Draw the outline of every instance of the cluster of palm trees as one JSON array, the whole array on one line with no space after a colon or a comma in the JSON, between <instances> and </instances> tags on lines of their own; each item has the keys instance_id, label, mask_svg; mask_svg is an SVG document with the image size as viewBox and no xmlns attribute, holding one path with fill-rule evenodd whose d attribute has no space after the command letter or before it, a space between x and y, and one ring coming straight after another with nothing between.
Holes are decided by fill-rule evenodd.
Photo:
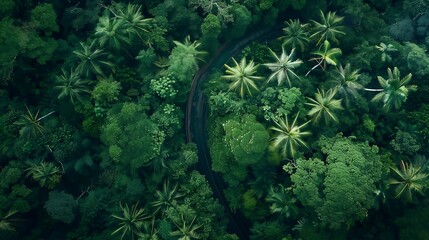
<instances>
[{"instance_id":1,"label":"cluster of palm trees","mask_svg":"<svg viewBox=\"0 0 429 240\"><path fill-rule=\"evenodd\" d=\"M270 82L274 78L280 86L285 81L290 88L294 85L294 80L299 81L300 77L294 72L303 64L302 60L294 58L295 49L299 48L303 52L312 41L318 49L310 54L315 56L309 60L317 63L304 75L307 76L314 70L319 67L324 70L330 65L336 68L330 73L331 78L328 82L331 88L327 91L318 89L313 98L308 97L307 105L311 107L308 113L314 123L318 123L323 118L325 124L340 122L336 114L342 108L342 99L334 98L337 94L345 98L347 107L351 98L357 97L359 90L378 92L373 98L373 102L383 101L383 108L388 111L392 108L399 109L401 105L407 98L409 92L417 88L412 85L407 85L411 79L411 73L401 79L399 71L396 67L392 70L388 68L388 79L377 76L381 89L364 88L359 82L359 69L352 69L349 63L344 67L336 60L342 53L340 48L331 47L331 42L339 44L338 38L345 35L342 24L343 18L332 12L325 14L320 11L320 22L311 21L311 25L302 23L298 20L288 20L284 29L282 52L279 56L270 49L271 54L275 62L261 64L273 72L266 81ZM229 90L238 92L243 99L246 94L252 96L252 92L258 91L256 81L265 79L256 75L258 65L252 61L248 62L245 57L239 63L232 57L235 67L225 64L226 72L223 78L230 81ZM283 154L294 156L299 146L306 146L302 138L310 134L301 130L308 122L300 125L296 122L298 114L290 125L287 116L274 120L276 126L271 128L278 134L273 138L273 146L280 149ZM383 50L387 52L392 51L387 45ZM289 53L284 49L290 49Z\"/></svg>"},{"instance_id":2,"label":"cluster of palm trees","mask_svg":"<svg viewBox=\"0 0 429 240\"><path fill-rule=\"evenodd\" d=\"M178 239L188 240L195 239L201 239L201 234L197 232L203 226L195 223L197 217L195 215L191 220L189 217L185 217L183 213L179 213L178 206L178 201L185 196L178 190L178 185L170 186L169 181L165 181L162 190L156 190L156 199L149 204L153 210L152 214L147 214L144 208L139 207L139 203L132 205L131 208L126 204L124 206L120 203L121 215L112 215L117 221L119 226L112 232L112 236L118 233L121 233L121 239L123 239L127 236L131 236L131 239L159 239L159 232L156 226L156 221L158 218L162 219L169 218L176 227L176 230L170 232L169 235ZM181 218L175 217L174 219L169 216L171 209L175 213L179 214Z\"/></svg>"},{"instance_id":3,"label":"cluster of palm trees","mask_svg":"<svg viewBox=\"0 0 429 240\"><path fill-rule=\"evenodd\" d=\"M145 18L141 12L141 6L132 4L122 7L121 5L107 6L104 15L100 18L94 33L95 39L87 43L80 43L80 48L73 51L76 61L76 66L68 71L63 70L55 79L55 87L59 92L58 99L69 99L73 104L77 101L81 101L83 95L90 93L89 87L90 81L82 79L95 78L106 78L109 72L114 72L115 65L109 58L109 54L105 49L116 52L122 50L126 51L124 47L130 45L133 39L137 38L142 39L144 33L149 31L150 18Z\"/></svg>"}]
</instances>

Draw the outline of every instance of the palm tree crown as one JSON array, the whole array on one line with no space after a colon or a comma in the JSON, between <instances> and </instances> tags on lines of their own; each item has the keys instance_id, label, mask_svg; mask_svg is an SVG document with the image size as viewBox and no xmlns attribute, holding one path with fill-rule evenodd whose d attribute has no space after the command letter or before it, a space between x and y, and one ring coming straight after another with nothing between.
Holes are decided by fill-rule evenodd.
<instances>
[{"instance_id":1,"label":"palm tree crown","mask_svg":"<svg viewBox=\"0 0 429 240\"><path fill-rule=\"evenodd\" d=\"M310 135L310 132L302 132L301 129L307 125L311 121L308 121L301 125L297 125L297 119L300 114L297 114L293 122L290 124L286 115L284 120L280 118L277 120L273 120L277 127L273 127L269 128L279 133L273 139L272 143L274 148L280 148L284 157L289 154L294 158L296 150L300 145L307 147L306 143L301 138L305 136Z\"/></svg>"},{"instance_id":2,"label":"palm tree crown","mask_svg":"<svg viewBox=\"0 0 429 240\"><path fill-rule=\"evenodd\" d=\"M292 70L298 67L303 63L300 59L295 60L291 60L294 52L293 48L288 56L282 46L282 53L280 57L278 57L270 48L270 51L271 55L275 58L276 62L263 64L263 65L267 67L273 72L268 79L268 82L274 78L278 79L277 80L279 86L284 80L287 80L289 86L292 86L290 79L290 78L294 77L298 79L299 81L299 78L295 72Z\"/></svg>"},{"instance_id":3,"label":"palm tree crown","mask_svg":"<svg viewBox=\"0 0 429 240\"><path fill-rule=\"evenodd\" d=\"M33 179L39 183L41 187L45 187L52 188L57 184L59 183L61 176L61 172L59 168L52 163L50 162L41 162L41 163L37 165L33 165L29 168L26 170L28 171L27 176L32 176Z\"/></svg>"},{"instance_id":4,"label":"palm tree crown","mask_svg":"<svg viewBox=\"0 0 429 240\"><path fill-rule=\"evenodd\" d=\"M410 72L405 78L400 79L400 72L398 68L394 67L393 71L388 67L388 78L387 80L380 76L377 77L377 78L382 89L364 89L370 91L381 91L371 100L374 102L383 101L383 106L388 112L393 106L396 110L400 108L403 102L405 102L408 97L409 91L413 91L417 90L417 86L413 85L406 85L411 81L412 75Z\"/></svg>"},{"instance_id":5,"label":"palm tree crown","mask_svg":"<svg viewBox=\"0 0 429 240\"><path fill-rule=\"evenodd\" d=\"M181 214L181 223L177 223L173 221L173 222L176 226L179 229L170 233L171 236L176 237L181 237L177 239L180 240L184 240L201 239L201 234L197 233L197 230L201 228L203 226L201 225L194 225L196 218L196 216L194 216L193 220L188 224L186 220L184 218L183 214Z\"/></svg>"},{"instance_id":6,"label":"palm tree crown","mask_svg":"<svg viewBox=\"0 0 429 240\"><path fill-rule=\"evenodd\" d=\"M342 31L344 26L340 25L343 21L343 17L341 17L337 16L335 12L329 12L325 15L322 11L320 11L321 21L320 23L313 20L312 20L314 27L314 32L310 37L318 40L316 44L319 45L326 40L330 40L333 41L338 44L339 42L337 38L338 35L344 35L346 34Z\"/></svg>"},{"instance_id":7,"label":"palm tree crown","mask_svg":"<svg viewBox=\"0 0 429 240\"><path fill-rule=\"evenodd\" d=\"M14 216L14 215L19 212L16 210L9 210L6 214L2 215L0 213L0 231L15 231L15 227L17 220Z\"/></svg>"},{"instance_id":8,"label":"palm tree crown","mask_svg":"<svg viewBox=\"0 0 429 240\"><path fill-rule=\"evenodd\" d=\"M229 85L229 90L237 90L243 99L245 92L252 96L252 89L258 91L258 88L254 82L256 80L260 80L264 78L254 75L258 66L254 64L253 60L247 64L245 56L239 63L233 58L232 59L235 64L235 67L231 67L225 64L226 70L226 74L222 77L233 82Z\"/></svg>"},{"instance_id":9,"label":"palm tree crown","mask_svg":"<svg viewBox=\"0 0 429 240\"><path fill-rule=\"evenodd\" d=\"M128 3L126 10L119 9L118 12L114 13L115 16L126 24L127 31L130 33L138 35L142 39L141 34L147 32L149 32L148 27L149 29L149 24L152 19L150 18L146 18L146 20L141 12L141 5L136 5Z\"/></svg>"},{"instance_id":10,"label":"palm tree crown","mask_svg":"<svg viewBox=\"0 0 429 240\"><path fill-rule=\"evenodd\" d=\"M266 199L267 203L270 203L270 212L279 214L284 217L288 218L293 216L297 214L298 213L298 209L295 204L296 203L296 199L292 197L292 195L283 185L279 184L279 185L280 186L276 187L271 186L267 195Z\"/></svg>"},{"instance_id":11,"label":"palm tree crown","mask_svg":"<svg viewBox=\"0 0 429 240\"><path fill-rule=\"evenodd\" d=\"M76 71L85 76L89 76L91 72L92 73L103 76L105 76L102 68L105 67L109 68L113 68L114 66L112 63L106 60L107 54L102 50L94 47L96 41L94 41L89 45L82 43L80 43L81 48L72 52L79 58L79 62L76 68Z\"/></svg>"},{"instance_id":12,"label":"palm tree crown","mask_svg":"<svg viewBox=\"0 0 429 240\"><path fill-rule=\"evenodd\" d=\"M325 92L324 90L320 91L318 88L318 92L315 94L315 98L307 98L311 101L306 105L312 106L312 108L309 112L308 115L312 117L314 122L317 123L321 119L322 115L326 124L331 121L338 122L338 119L335 113L336 110L342 110L341 103L341 99L337 100L332 98L336 95L336 90L331 89Z\"/></svg>"},{"instance_id":13,"label":"palm tree crown","mask_svg":"<svg viewBox=\"0 0 429 240\"><path fill-rule=\"evenodd\" d=\"M360 74L359 75L359 70L352 70L350 64L345 64L347 65L343 68L341 64L331 75L332 79L329 81L338 92L340 94L346 98L346 102L348 103L349 95L353 97L357 97L358 95L358 90L363 89L363 86L358 82Z\"/></svg>"},{"instance_id":14,"label":"palm tree crown","mask_svg":"<svg viewBox=\"0 0 429 240\"><path fill-rule=\"evenodd\" d=\"M82 80L78 72L76 71L70 70L70 72L67 72L62 69L61 68L62 74L57 76L56 77L56 82L55 80L56 85L54 88L59 90L60 92L58 96L58 99L60 99L68 97L73 104L76 100L81 101L81 94L86 93L90 93L90 91L88 87L88 81L86 81Z\"/></svg>"},{"instance_id":15,"label":"palm tree crown","mask_svg":"<svg viewBox=\"0 0 429 240\"><path fill-rule=\"evenodd\" d=\"M131 43L129 37L127 29L126 24L124 20L116 18L112 18L107 14L106 14L99 18L99 22L95 30L95 35L101 48L107 46L111 48L118 50L125 44L129 45Z\"/></svg>"},{"instance_id":16,"label":"palm tree crown","mask_svg":"<svg viewBox=\"0 0 429 240\"><path fill-rule=\"evenodd\" d=\"M335 66L337 65L337 57L341 55L342 53L341 49L337 48L331 48L331 47L330 43L326 40L325 39L323 46L322 46L316 51L311 54L318 56L311 59L309 60L313 60L317 62L317 64L307 72L305 76L307 76L311 71L320 66L324 69L325 69L327 64Z\"/></svg>"},{"instance_id":17,"label":"palm tree crown","mask_svg":"<svg viewBox=\"0 0 429 240\"><path fill-rule=\"evenodd\" d=\"M168 181L165 181L163 187L162 191L156 190L157 199L151 203L152 206L156 208L155 213L156 213L161 210L163 215L169 207L171 207L175 208L175 201L180 198L183 197L183 194L179 193L177 184L172 187L170 186Z\"/></svg>"},{"instance_id":18,"label":"palm tree crown","mask_svg":"<svg viewBox=\"0 0 429 240\"><path fill-rule=\"evenodd\" d=\"M130 209L126 203L124 208L120 203L120 207L122 211L122 216L112 215L113 217L119 221L119 225L121 225L111 234L113 235L117 233L122 231L121 240L124 239L125 235L128 233L130 234L132 239L141 233L141 227L143 226L144 220L148 218L144 213L144 209L139 207L137 202Z\"/></svg>"},{"instance_id":19,"label":"palm tree crown","mask_svg":"<svg viewBox=\"0 0 429 240\"><path fill-rule=\"evenodd\" d=\"M22 115L22 118L16 122L14 124L23 126L20 130L20 135L24 135L28 137L32 134L34 135L32 136L36 136L38 133L43 134L45 129L41 122L41 120L45 118L54 113L54 111L52 111L40 117L39 116L40 110L38 110L35 115L30 111L28 107L26 105L27 114Z\"/></svg>"},{"instance_id":20,"label":"palm tree crown","mask_svg":"<svg viewBox=\"0 0 429 240\"><path fill-rule=\"evenodd\" d=\"M287 26L283 28L284 36L281 37L281 39L284 39L283 44L283 46L286 46L291 48L292 49L297 48L299 47L301 51L304 51L306 46L309 42L309 41L308 24L301 24L299 19L295 19L295 20L290 19L289 21L285 22Z\"/></svg>"},{"instance_id":21,"label":"palm tree crown","mask_svg":"<svg viewBox=\"0 0 429 240\"><path fill-rule=\"evenodd\" d=\"M396 198L400 197L405 194L405 198L410 201L412 200L413 192L417 192L423 194L424 190L427 186L426 182L429 174L423 171L422 167L414 167L412 164L404 163L404 161L401 161L401 170L396 167L390 167L396 175L397 179L391 179L389 182L390 185L398 185L395 189L396 194Z\"/></svg>"}]
</instances>

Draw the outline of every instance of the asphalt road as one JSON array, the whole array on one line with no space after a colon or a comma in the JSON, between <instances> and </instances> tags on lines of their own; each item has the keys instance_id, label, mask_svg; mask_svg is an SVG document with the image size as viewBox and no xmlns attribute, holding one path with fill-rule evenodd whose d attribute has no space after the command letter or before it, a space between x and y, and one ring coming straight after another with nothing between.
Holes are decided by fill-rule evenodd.
<instances>
[{"instance_id":1,"label":"asphalt road","mask_svg":"<svg viewBox=\"0 0 429 240\"><path fill-rule=\"evenodd\" d=\"M211 164L211 159L209 149L207 144L208 136L207 126L208 112L208 106L207 97L202 93L204 83L212 69L222 68L224 64L232 57L237 54L245 47L249 44L255 41L263 41L273 39L281 35L281 27L275 27L257 31L242 39L233 42L229 42L222 45L208 63L200 69L194 76L190 93L188 96L185 124L187 141L196 143L198 150L198 156L199 160L197 166L198 170L205 175L207 180L213 191L214 195L224 207L229 219L228 232L237 234L242 239L248 239L250 234L250 224L240 212L232 212L229 207L224 195L223 191L226 187L220 174L212 171Z\"/></svg>"}]
</instances>

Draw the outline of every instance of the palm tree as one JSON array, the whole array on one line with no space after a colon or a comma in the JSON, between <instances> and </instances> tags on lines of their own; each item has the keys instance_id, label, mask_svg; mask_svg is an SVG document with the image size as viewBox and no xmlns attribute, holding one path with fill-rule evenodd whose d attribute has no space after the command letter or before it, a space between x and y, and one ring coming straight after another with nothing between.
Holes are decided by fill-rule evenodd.
<instances>
[{"instance_id":1,"label":"palm tree","mask_svg":"<svg viewBox=\"0 0 429 240\"><path fill-rule=\"evenodd\" d=\"M316 57L309 60L313 60L317 62L317 64L307 72L305 76L306 76L312 71L316 68L320 66L323 69L325 69L327 64L329 64L335 66L337 65L337 60L336 58L342 54L342 53L341 49L337 48L332 48L330 47L330 43L326 40L325 39L323 46L320 47L318 51L311 53L319 57Z\"/></svg>"},{"instance_id":2,"label":"palm tree","mask_svg":"<svg viewBox=\"0 0 429 240\"><path fill-rule=\"evenodd\" d=\"M322 115L327 125L331 120L338 123L338 119L335 113L336 110L342 110L341 103L341 99L337 100L332 98L336 95L336 90L329 89L326 93L323 89L321 92L318 88L318 92L315 94L315 98L307 98L311 102L305 103L313 108L307 114L312 117L313 122L318 123Z\"/></svg>"},{"instance_id":3,"label":"palm tree","mask_svg":"<svg viewBox=\"0 0 429 240\"><path fill-rule=\"evenodd\" d=\"M106 14L99 18L99 22L95 30L95 36L101 48L107 46L111 48L117 50L121 49L121 47L125 44L129 45L131 42L129 38L129 34L127 30L125 21L121 19L117 18L112 18Z\"/></svg>"},{"instance_id":4,"label":"palm tree","mask_svg":"<svg viewBox=\"0 0 429 240\"><path fill-rule=\"evenodd\" d=\"M130 209L126 203L124 208L120 202L120 207L122 211L122 216L112 215L113 217L119 221L119 226L116 230L112 232L112 236L113 235L119 232L122 232L121 239L122 240L127 233L130 234L132 239L134 239L137 235L141 233L141 229L144 223L144 220L148 218L145 214L143 208L139 208L138 203L137 201L137 203L133 205Z\"/></svg>"},{"instance_id":5,"label":"palm tree","mask_svg":"<svg viewBox=\"0 0 429 240\"><path fill-rule=\"evenodd\" d=\"M230 80L233 82L229 86L229 90L238 90L239 93L242 99L246 91L252 97L251 89L258 91L258 88L254 82L256 80L260 80L264 78L254 75L258 66L254 64L253 60L247 64L245 57L241 59L240 64L233 58L232 59L236 66L235 67L231 67L225 64L226 70L226 75L223 76L224 79Z\"/></svg>"},{"instance_id":6,"label":"palm tree","mask_svg":"<svg viewBox=\"0 0 429 240\"><path fill-rule=\"evenodd\" d=\"M121 8L116 12L111 11L115 16L117 18L125 23L127 31L131 34L136 34L141 40L142 38L142 33L149 32L148 27L149 29L149 22L153 19L147 18L146 20L141 12L141 5L136 5L128 3L127 7L124 12Z\"/></svg>"},{"instance_id":7,"label":"palm tree","mask_svg":"<svg viewBox=\"0 0 429 240\"><path fill-rule=\"evenodd\" d=\"M395 189L396 196L394 197L398 198L405 195L406 200L410 201L412 200L413 192L417 192L423 194L424 189L427 187L427 179L429 174L424 171L421 167L414 167L412 164L404 163L404 161L401 161L401 170L396 167L391 167L397 178L389 180L389 185L398 185Z\"/></svg>"},{"instance_id":8,"label":"palm tree","mask_svg":"<svg viewBox=\"0 0 429 240\"><path fill-rule=\"evenodd\" d=\"M392 44L386 44L382 42L380 44L375 46L381 53L381 58L382 62L390 62L392 59L389 53L395 52L398 51Z\"/></svg>"},{"instance_id":9,"label":"palm tree","mask_svg":"<svg viewBox=\"0 0 429 240\"><path fill-rule=\"evenodd\" d=\"M291 193L282 185L280 183L278 187L276 187L270 186L270 188L268 194L266 198L267 203L271 204L270 209L271 213L276 213L284 217L289 218L294 216L298 213L298 209L296 205L296 199L292 197Z\"/></svg>"},{"instance_id":10,"label":"palm tree","mask_svg":"<svg viewBox=\"0 0 429 240\"><path fill-rule=\"evenodd\" d=\"M197 69L198 68L198 64L196 60L202 61L203 63L204 59L203 58L207 53L208 52L196 50L202 44L196 41L190 42L190 36L188 35L185 39L184 43L179 42L177 41L173 41L173 42L176 46L177 50L184 53L189 57L193 58L194 65Z\"/></svg>"},{"instance_id":11,"label":"palm tree","mask_svg":"<svg viewBox=\"0 0 429 240\"><path fill-rule=\"evenodd\" d=\"M85 76L89 76L91 72L92 73L105 77L105 75L103 71L103 67L108 68L113 68L114 64L106 60L107 53L102 50L95 47L95 40L89 46L86 44L80 42L81 49L72 52L76 55L80 62L77 64L76 71Z\"/></svg>"},{"instance_id":12,"label":"palm tree","mask_svg":"<svg viewBox=\"0 0 429 240\"><path fill-rule=\"evenodd\" d=\"M393 71L388 67L388 78L387 80L380 76L377 77L379 83L382 88L380 89L375 89L365 88L366 91L379 92L378 94L373 97L372 101L375 102L383 101L383 106L388 112L393 106L396 110L400 108L403 102L405 102L408 96L409 91L413 91L417 90L417 86L413 85L406 85L411 81L412 75L410 72L405 78L400 79L400 72L398 68L394 67Z\"/></svg>"},{"instance_id":13,"label":"palm tree","mask_svg":"<svg viewBox=\"0 0 429 240\"><path fill-rule=\"evenodd\" d=\"M2 215L0 213L0 232L3 231L15 231L15 226L14 226L18 220L15 217L14 219L14 215L19 211L13 210L9 210L6 214Z\"/></svg>"},{"instance_id":14,"label":"palm tree","mask_svg":"<svg viewBox=\"0 0 429 240\"><path fill-rule=\"evenodd\" d=\"M150 223L146 221L143 225L143 229L142 232L138 233L139 240L159 240L158 232L159 232L155 227L155 217L152 217L152 221Z\"/></svg>"},{"instance_id":15,"label":"palm tree","mask_svg":"<svg viewBox=\"0 0 429 240\"><path fill-rule=\"evenodd\" d=\"M299 19L295 19L295 20L290 19L288 22L285 22L287 26L283 28L284 36L280 37L280 39L284 39L283 44L283 46L286 46L291 48L292 49L297 48L299 47L302 53L304 51L306 46L309 42L308 24L301 24Z\"/></svg>"},{"instance_id":16,"label":"palm tree","mask_svg":"<svg viewBox=\"0 0 429 240\"><path fill-rule=\"evenodd\" d=\"M194 225L196 219L195 215L193 219L189 225L186 220L184 218L183 214L181 214L181 223L179 224L174 221L173 222L178 229L178 230L171 232L171 236L175 237L179 237L178 240L184 240L201 239L201 234L197 233L197 230L201 228L203 226L201 225Z\"/></svg>"},{"instance_id":17,"label":"palm tree","mask_svg":"<svg viewBox=\"0 0 429 240\"><path fill-rule=\"evenodd\" d=\"M310 38L317 39L317 43L315 44L319 45L323 42L327 40L329 40L333 41L338 44L339 42L337 38L338 35L345 35L345 32L342 31L344 27L341 24L343 20L343 17L338 17L335 12L328 12L326 16L320 9L321 22L320 23L313 20L311 20L314 26L313 30L314 32L310 37Z\"/></svg>"},{"instance_id":18,"label":"palm tree","mask_svg":"<svg viewBox=\"0 0 429 240\"><path fill-rule=\"evenodd\" d=\"M306 143L301 138L311 134L310 132L302 132L301 129L307 125L311 121L308 121L301 125L297 125L297 119L300 113L298 113L295 118L291 125L286 115L284 120L280 118L276 121L277 120L273 120L277 127L273 127L269 128L279 133L272 139L273 143L272 144L274 148L281 148L281 151L284 157L289 154L294 157L297 148L301 145L307 147Z\"/></svg>"},{"instance_id":19,"label":"palm tree","mask_svg":"<svg viewBox=\"0 0 429 240\"><path fill-rule=\"evenodd\" d=\"M41 125L41 120L42 120L55 112L53 111L52 111L48 113L43 116L39 117L39 114L40 110L37 111L35 115L34 116L26 105L27 114L22 115L22 118L13 124L24 126L20 129L20 135L23 135L29 137L31 133L35 137L38 133L43 134L44 130L44 128L42 124Z\"/></svg>"},{"instance_id":20,"label":"palm tree","mask_svg":"<svg viewBox=\"0 0 429 240\"><path fill-rule=\"evenodd\" d=\"M61 69L62 73L61 75L56 76L55 86L54 88L59 90L60 92L58 96L58 99L67 98L67 96L74 105L75 100L81 101L81 94L88 93L89 95L90 91L88 88L88 83L90 82L82 80L78 72L70 70L70 72L69 73Z\"/></svg>"},{"instance_id":21,"label":"palm tree","mask_svg":"<svg viewBox=\"0 0 429 240\"><path fill-rule=\"evenodd\" d=\"M284 80L287 80L289 86L291 87L292 85L290 79L290 78L294 77L298 79L299 81L299 79L298 75L292 70L298 67L303 63L300 59L295 60L291 60L294 52L293 48L288 56L282 46L282 53L280 57L278 57L270 48L270 51L271 55L275 58L276 62L263 64L265 66L269 68L273 72L268 79L268 82L274 78L278 79L277 80L279 86Z\"/></svg>"},{"instance_id":22,"label":"palm tree","mask_svg":"<svg viewBox=\"0 0 429 240\"><path fill-rule=\"evenodd\" d=\"M61 176L61 172L59 168L52 163L50 162L42 162L39 164L34 164L25 171L28 171L27 176L31 176L33 179L39 183L41 187L45 187L52 188L57 184L59 183Z\"/></svg>"},{"instance_id":23,"label":"palm tree","mask_svg":"<svg viewBox=\"0 0 429 240\"><path fill-rule=\"evenodd\" d=\"M171 207L175 208L175 201L184 196L178 191L178 187L177 183L174 187L171 188L168 181L165 181L163 187L162 191L156 190L157 199L151 203L152 206L156 208L155 213L155 214L160 211L161 211L163 215L167 209Z\"/></svg>"},{"instance_id":24,"label":"palm tree","mask_svg":"<svg viewBox=\"0 0 429 240\"><path fill-rule=\"evenodd\" d=\"M346 101L347 104L349 100L349 95L350 95L355 98L358 96L358 90L363 89L363 86L358 82L360 74L359 75L359 70L352 70L350 64L346 64L345 69L341 64L331 75L332 79L328 82L338 91L338 93L345 97Z\"/></svg>"}]
</instances>

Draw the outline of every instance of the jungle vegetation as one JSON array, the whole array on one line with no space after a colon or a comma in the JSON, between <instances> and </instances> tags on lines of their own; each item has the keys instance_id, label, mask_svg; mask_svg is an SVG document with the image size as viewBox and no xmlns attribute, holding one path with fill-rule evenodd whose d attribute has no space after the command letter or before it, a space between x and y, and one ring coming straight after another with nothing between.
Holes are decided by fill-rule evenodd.
<instances>
[{"instance_id":1,"label":"jungle vegetation","mask_svg":"<svg viewBox=\"0 0 429 240\"><path fill-rule=\"evenodd\" d=\"M304 0L84 0L0 0L0 238L29 240L180 239L238 240L240 236L229 228L228 210L241 213L249 228L249 235L241 239L297 240L336 239L429 239L429 159L429 3L425 0L320 0L316 1ZM207 178L198 168L199 153L196 143L186 141L185 115L193 78L216 54L225 60L220 67L210 69L203 82L208 108L207 144L211 158L211 170L221 176L225 184L221 189L227 201L224 205L215 196ZM236 54L230 56L224 46L231 46L259 32L272 29L273 37L248 44Z\"/></svg>"}]
</instances>

